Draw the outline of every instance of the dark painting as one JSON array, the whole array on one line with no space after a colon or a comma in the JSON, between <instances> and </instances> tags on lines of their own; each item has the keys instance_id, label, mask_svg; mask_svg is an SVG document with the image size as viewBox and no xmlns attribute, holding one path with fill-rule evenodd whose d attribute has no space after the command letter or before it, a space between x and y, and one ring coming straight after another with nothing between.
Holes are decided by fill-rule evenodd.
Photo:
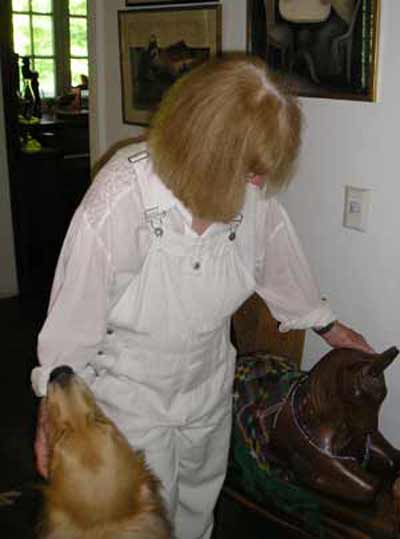
<instances>
[{"instance_id":1,"label":"dark painting","mask_svg":"<svg viewBox=\"0 0 400 539\"><path fill-rule=\"evenodd\" d=\"M184 40L164 48L159 48L156 35L152 35L150 39L147 47L130 47L130 57L133 85L132 106L139 110L148 110L157 106L166 90L181 76L194 67L207 60L210 52L208 48L193 48L186 45Z\"/></svg>"},{"instance_id":2,"label":"dark painting","mask_svg":"<svg viewBox=\"0 0 400 539\"><path fill-rule=\"evenodd\" d=\"M326 97L374 101L376 96L376 63L380 5L379 0L248 0L248 49L266 60L271 69L280 73L290 80L292 87L301 95L313 97Z\"/></svg>"}]
</instances>

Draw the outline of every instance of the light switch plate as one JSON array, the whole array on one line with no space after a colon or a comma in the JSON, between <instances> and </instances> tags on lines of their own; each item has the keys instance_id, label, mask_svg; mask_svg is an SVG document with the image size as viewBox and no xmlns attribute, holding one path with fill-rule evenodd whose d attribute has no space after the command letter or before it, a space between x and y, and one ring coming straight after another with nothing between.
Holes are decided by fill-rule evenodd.
<instances>
[{"instance_id":1,"label":"light switch plate","mask_svg":"<svg viewBox=\"0 0 400 539\"><path fill-rule=\"evenodd\" d=\"M345 186L345 201L343 225L345 227L354 229L365 232L367 229L368 219L370 204L370 190L351 186Z\"/></svg>"}]
</instances>

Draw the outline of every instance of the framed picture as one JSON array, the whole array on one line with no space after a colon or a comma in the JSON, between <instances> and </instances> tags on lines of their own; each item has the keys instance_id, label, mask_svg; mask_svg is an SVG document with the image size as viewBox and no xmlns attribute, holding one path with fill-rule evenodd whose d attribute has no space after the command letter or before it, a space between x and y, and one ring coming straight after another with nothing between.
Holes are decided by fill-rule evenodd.
<instances>
[{"instance_id":1,"label":"framed picture","mask_svg":"<svg viewBox=\"0 0 400 539\"><path fill-rule=\"evenodd\" d=\"M248 51L264 58L272 70L278 72L287 78L295 92L302 96L369 101L376 101L377 77L377 57L379 32L380 0L247 0L248 40Z\"/></svg>"},{"instance_id":2,"label":"framed picture","mask_svg":"<svg viewBox=\"0 0 400 539\"><path fill-rule=\"evenodd\" d=\"M210 58L221 53L221 5L208 5L206 6L178 6L155 9L138 9L127 11L119 11L119 24L122 94L123 122L147 126L151 115L159 103L165 91L181 76Z\"/></svg>"},{"instance_id":3,"label":"framed picture","mask_svg":"<svg viewBox=\"0 0 400 539\"><path fill-rule=\"evenodd\" d=\"M150 6L170 4L179 4L200 3L205 3L204 0L154 0L126 0L126 6ZM212 3L216 3L220 0L205 0L209 3L214 2Z\"/></svg>"}]
</instances>

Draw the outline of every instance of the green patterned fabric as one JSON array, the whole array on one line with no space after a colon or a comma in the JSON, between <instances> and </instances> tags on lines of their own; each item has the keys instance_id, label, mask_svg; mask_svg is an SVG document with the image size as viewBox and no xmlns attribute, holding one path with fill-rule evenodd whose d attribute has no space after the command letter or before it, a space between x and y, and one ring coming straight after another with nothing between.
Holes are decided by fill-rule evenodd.
<instances>
[{"instance_id":1,"label":"green patterned fabric","mask_svg":"<svg viewBox=\"0 0 400 539\"><path fill-rule=\"evenodd\" d=\"M294 383L306 375L286 359L264 353L259 353L248 356L240 356L237 361L233 399L233 423L230 459L226 481L228 485L266 508L273 508L281 514L290 515L293 520L321 538L325 537L320 522L320 508L315 494L296 483L294 476L279 459L270 445L269 433L276 415Z\"/></svg>"}]
</instances>

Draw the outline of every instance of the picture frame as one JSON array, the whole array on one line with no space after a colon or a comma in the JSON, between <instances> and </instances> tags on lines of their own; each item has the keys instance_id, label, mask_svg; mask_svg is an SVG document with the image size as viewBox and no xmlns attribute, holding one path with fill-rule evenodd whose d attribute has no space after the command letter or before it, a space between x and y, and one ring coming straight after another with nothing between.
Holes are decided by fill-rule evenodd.
<instances>
[{"instance_id":1,"label":"picture frame","mask_svg":"<svg viewBox=\"0 0 400 539\"><path fill-rule=\"evenodd\" d=\"M157 6L169 4L180 4L205 3L205 0L173 0L174 1L168 0L126 0L125 3L127 7ZM206 0L208 4L209 3L218 3L220 0Z\"/></svg>"},{"instance_id":2,"label":"picture frame","mask_svg":"<svg viewBox=\"0 0 400 539\"><path fill-rule=\"evenodd\" d=\"M249 53L262 57L272 71L276 72L287 80L292 90L300 96L375 102L377 98L378 66L378 50L381 0L247 0L247 49Z\"/></svg>"},{"instance_id":3,"label":"picture frame","mask_svg":"<svg viewBox=\"0 0 400 539\"><path fill-rule=\"evenodd\" d=\"M147 126L152 114L157 107L166 90L182 75L198 65L221 52L221 26L222 6L217 4L199 6L173 6L151 9L141 8L133 10L122 10L118 12L119 24L122 105L123 123Z\"/></svg>"}]
</instances>

